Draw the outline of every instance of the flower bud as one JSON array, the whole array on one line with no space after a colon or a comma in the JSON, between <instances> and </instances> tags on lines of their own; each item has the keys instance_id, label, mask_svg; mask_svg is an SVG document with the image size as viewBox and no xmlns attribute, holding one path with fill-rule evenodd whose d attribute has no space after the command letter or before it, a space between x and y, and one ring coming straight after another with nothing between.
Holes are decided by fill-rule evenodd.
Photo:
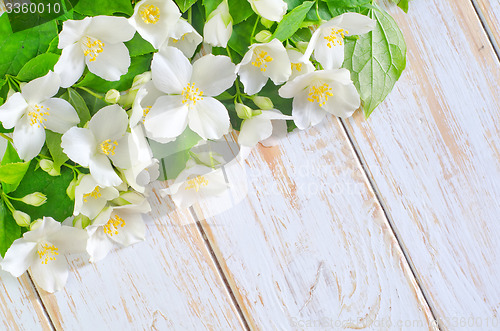
<instances>
[{"instance_id":1,"label":"flower bud","mask_svg":"<svg viewBox=\"0 0 500 331\"><path fill-rule=\"evenodd\" d=\"M73 220L73 227L77 228L84 229L89 225L91 224L91 220L86 216L82 214L78 214Z\"/></svg>"},{"instance_id":2,"label":"flower bud","mask_svg":"<svg viewBox=\"0 0 500 331\"><path fill-rule=\"evenodd\" d=\"M253 110L252 113L252 117L254 117L262 114L262 110L260 109L256 109L258 110Z\"/></svg>"},{"instance_id":3,"label":"flower bud","mask_svg":"<svg viewBox=\"0 0 500 331\"><path fill-rule=\"evenodd\" d=\"M273 21L263 18L261 18L261 24L267 28L267 29L271 28L274 23Z\"/></svg>"},{"instance_id":4,"label":"flower bud","mask_svg":"<svg viewBox=\"0 0 500 331\"><path fill-rule=\"evenodd\" d=\"M22 227L29 227L31 222L31 219L29 215L23 212L18 210L14 210L12 214L17 224Z\"/></svg>"},{"instance_id":5,"label":"flower bud","mask_svg":"<svg viewBox=\"0 0 500 331\"><path fill-rule=\"evenodd\" d=\"M233 21L229 11L227 0L223 0L215 10L210 13L204 26L203 34L205 42L206 42L214 46L222 47L226 47L229 39L230 39L233 30L232 23Z\"/></svg>"},{"instance_id":6,"label":"flower bud","mask_svg":"<svg viewBox=\"0 0 500 331\"><path fill-rule=\"evenodd\" d=\"M134 77L133 83L131 89L132 90L138 90L143 85L152 80L152 73L151 71L147 71Z\"/></svg>"},{"instance_id":7,"label":"flower bud","mask_svg":"<svg viewBox=\"0 0 500 331\"><path fill-rule=\"evenodd\" d=\"M274 108L274 105L271 99L267 97L259 96L255 96L252 100L258 108L262 109L263 110L270 110Z\"/></svg>"},{"instance_id":8,"label":"flower bud","mask_svg":"<svg viewBox=\"0 0 500 331\"><path fill-rule=\"evenodd\" d=\"M256 34L255 38L258 42L263 43L267 43L271 41L272 39L272 33L268 30L261 30L260 32Z\"/></svg>"},{"instance_id":9,"label":"flower bud","mask_svg":"<svg viewBox=\"0 0 500 331\"><path fill-rule=\"evenodd\" d=\"M60 171L54 168L54 164L53 161L46 159L42 159L39 163L40 168L51 176L58 176L60 175Z\"/></svg>"},{"instance_id":10,"label":"flower bud","mask_svg":"<svg viewBox=\"0 0 500 331\"><path fill-rule=\"evenodd\" d=\"M46 202L47 198L46 195L40 192L34 192L34 193L24 196L21 200L23 203L37 207L42 205Z\"/></svg>"},{"instance_id":11,"label":"flower bud","mask_svg":"<svg viewBox=\"0 0 500 331\"><path fill-rule=\"evenodd\" d=\"M249 107L245 105L240 103L236 103L235 107L238 117L242 119L250 119L252 116L252 109Z\"/></svg>"},{"instance_id":12,"label":"flower bud","mask_svg":"<svg viewBox=\"0 0 500 331\"><path fill-rule=\"evenodd\" d=\"M79 182L77 178L76 178L71 181L66 190L66 193L71 200L74 200L75 198L75 190Z\"/></svg>"},{"instance_id":13,"label":"flower bud","mask_svg":"<svg viewBox=\"0 0 500 331\"><path fill-rule=\"evenodd\" d=\"M122 192L119 197L111 201L114 203L121 206L126 205L133 204L137 205L141 203L145 200L144 196L136 192L132 191L128 191L126 192Z\"/></svg>"},{"instance_id":14,"label":"flower bud","mask_svg":"<svg viewBox=\"0 0 500 331\"><path fill-rule=\"evenodd\" d=\"M29 225L30 229L30 231L37 230L35 229L39 228L42 223L43 219L39 218L41 219L37 219L34 221Z\"/></svg>"},{"instance_id":15,"label":"flower bud","mask_svg":"<svg viewBox=\"0 0 500 331\"><path fill-rule=\"evenodd\" d=\"M118 90L114 89L110 89L106 94L105 96L105 100L107 103L114 104L118 103L118 102L120 99L120 93Z\"/></svg>"}]
</instances>

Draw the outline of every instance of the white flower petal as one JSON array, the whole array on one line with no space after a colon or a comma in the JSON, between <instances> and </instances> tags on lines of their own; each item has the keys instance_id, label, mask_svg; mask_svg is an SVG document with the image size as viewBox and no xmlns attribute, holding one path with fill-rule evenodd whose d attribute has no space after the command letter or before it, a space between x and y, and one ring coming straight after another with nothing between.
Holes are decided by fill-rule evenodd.
<instances>
[{"instance_id":1,"label":"white flower petal","mask_svg":"<svg viewBox=\"0 0 500 331\"><path fill-rule=\"evenodd\" d=\"M259 92L266 84L268 78L261 73L260 69L250 64L239 67L238 72L240 79L244 86L244 91L246 94L253 95Z\"/></svg>"},{"instance_id":2,"label":"white flower petal","mask_svg":"<svg viewBox=\"0 0 500 331\"><path fill-rule=\"evenodd\" d=\"M236 67L227 56L215 56L211 54L202 57L193 64L193 72L191 80L203 93L204 96L215 96L219 95L231 87L236 79L235 69Z\"/></svg>"},{"instance_id":3,"label":"white flower petal","mask_svg":"<svg viewBox=\"0 0 500 331\"><path fill-rule=\"evenodd\" d=\"M285 48L281 42L277 39L273 39L270 43L264 44L257 49L267 51L268 55L272 57L272 61L267 63L267 67L263 74L268 77L277 85L281 84L288 80L292 72L291 68L291 64L287 53Z\"/></svg>"},{"instance_id":4,"label":"white flower petal","mask_svg":"<svg viewBox=\"0 0 500 331\"><path fill-rule=\"evenodd\" d=\"M348 85L336 84L333 91L333 95L327 100L325 105L322 108L334 115L342 118L346 118L351 116L360 106L360 97L354 85L352 83Z\"/></svg>"},{"instance_id":5,"label":"white flower petal","mask_svg":"<svg viewBox=\"0 0 500 331\"><path fill-rule=\"evenodd\" d=\"M134 27L130 25L129 21L125 17L102 16L94 16L92 20L88 27L86 31L86 35L93 37L102 41L106 43L111 43L111 44L124 42L128 41L133 38L135 31Z\"/></svg>"},{"instance_id":6,"label":"white flower petal","mask_svg":"<svg viewBox=\"0 0 500 331\"><path fill-rule=\"evenodd\" d=\"M47 129L59 133L64 133L72 127L76 125L80 122L78 115L73 107L70 103L63 99L57 98L52 98L45 101L40 104L42 106L46 109L49 114L44 117L48 120L44 123Z\"/></svg>"},{"instance_id":7,"label":"white flower petal","mask_svg":"<svg viewBox=\"0 0 500 331\"><path fill-rule=\"evenodd\" d=\"M182 103L182 96L164 96L157 99L157 100L147 115L146 114L144 125L149 137L153 139L162 138L174 138L180 135L186 128L188 121L188 114L189 110L187 106Z\"/></svg>"},{"instance_id":8,"label":"white flower petal","mask_svg":"<svg viewBox=\"0 0 500 331\"><path fill-rule=\"evenodd\" d=\"M71 86L78 81L78 80L82 75L85 68L85 60L83 52L79 43L73 44L66 47L62 50L62 53L58 61L54 67L54 72L60 76L61 82L61 87L66 88Z\"/></svg>"},{"instance_id":9,"label":"white flower petal","mask_svg":"<svg viewBox=\"0 0 500 331\"><path fill-rule=\"evenodd\" d=\"M58 48L63 49L78 42L82 37L84 35L85 31L91 22L91 17L87 17L82 20L68 20L63 22L63 29L59 35L59 39Z\"/></svg>"},{"instance_id":10,"label":"white flower petal","mask_svg":"<svg viewBox=\"0 0 500 331\"><path fill-rule=\"evenodd\" d=\"M109 159L105 155L101 154L95 154L90 158L89 162L89 166L90 172L94 178L100 186L116 186L121 185L122 181L116 173L113 168Z\"/></svg>"},{"instance_id":11,"label":"white flower petal","mask_svg":"<svg viewBox=\"0 0 500 331\"><path fill-rule=\"evenodd\" d=\"M327 113L321 108L317 102L310 102L308 99L308 90L305 90L295 97L293 101L293 108L292 113L294 121L298 128L302 130L315 125L321 122Z\"/></svg>"},{"instance_id":12,"label":"white flower petal","mask_svg":"<svg viewBox=\"0 0 500 331\"><path fill-rule=\"evenodd\" d=\"M88 129L73 127L66 132L62 137L61 146L65 154L73 161L85 167L88 167L91 156L95 153L96 149L96 142L92 132Z\"/></svg>"},{"instance_id":13,"label":"white flower petal","mask_svg":"<svg viewBox=\"0 0 500 331\"><path fill-rule=\"evenodd\" d=\"M61 254L56 256L55 260L51 260L47 261L47 264L43 264L41 259L37 259L37 260L31 267L31 274L36 284L49 293L53 293L57 291L62 289L65 285L67 281L68 275L68 267L67 262L64 255Z\"/></svg>"},{"instance_id":14,"label":"white flower petal","mask_svg":"<svg viewBox=\"0 0 500 331\"><path fill-rule=\"evenodd\" d=\"M37 242L31 242L27 241L23 238L15 240L7 251L4 258L0 263L2 269L10 273L15 277L19 277L36 261L37 257Z\"/></svg>"},{"instance_id":15,"label":"white flower petal","mask_svg":"<svg viewBox=\"0 0 500 331\"><path fill-rule=\"evenodd\" d=\"M23 97L21 93L17 92L7 99L7 100L0 108L0 121L4 127L4 128L8 129L13 128L25 112L28 105Z\"/></svg>"},{"instance_id":16,"label":"white flower petal","mask_svg":"<svg viewBox=\"0 0 500 331\"><path fill-rule=\"evenodd\" d=\"M128 124L128 117L124 109L116 104L104 107L97 112L90 120L88 126L95 138L97 143L100 143L108 139L113 140L120 139L126 132Z\"/></svg>"},{"instance_id":17,"label":"white flower petal","mask_svg":"<svg viewBox=\"0 0 500 331\"><path fill-rule=\"evenodd\" d=\"M60 87L61 81L59 75L51 71L49 71L45 76L35 79L25 85L21 88L21 92L24 98L28 104L36 104L40 102L44 101L54 96L58 91Z\"/></svg>"},{"instance_id":18,"label":"white flower petal","mask_svg":"<svg viewBox=\"0 0 500 331\"><path fill-rule=\"evenodd\" d=\"M127 47L122 43L111 44L106 42L103 47L103 51L96 56L93 62L90 57L85 57L85 61L89 70L89 71L106 80L111 81L118 81L122 75L126 74L130 65L130 56Z\"/></svg>"},{"instance_id":19,"label":"white flower petal","mask_svg":"<svg viewBox=\"0 0 500 331\"><path fill-rule=\"evenodd\" d=\"M58 232L61 227L61 223L56 221L50 217L43 217L42 221L38 223L34 229L23 234L23 238L27 240L27 241L38 242L53 234Z\"/></svg>"},{"instance_id":20,"label":"white flower petal","mask_svg":"<svg viewBox=\"0 0 500 331\"><path fill-rule=\"evenodd\" d=\"M137 213L127 212L115 210L115 214L123 219L125 222L124 226L117 229L117 234L110 236L110 239L124 246L128 246L139 242L144 241L145 237L146 228L141 214Z\"/></svg>"},{"instance_id":21,"label":"white flower petal","mask_svg":"<svg viewBox=\"0 0 500 331\"><path fill-rule=\"evenodd\" d=\"M210 19L205 23L203 33L205 42L210 44L216 47L226 47L229 40L233 31L231 23L226 25L222 17L222 14L217 14ZM225 3L224 0L221 5Z\"/></svg>"},{"instance_id":22,"label":"white flower petal","mask_svg":"<svg viewBox=\"0 0 500 331\"><path fill-rule=\"evenodd\" d=\"M20 158L26 161L30 160L37 156L45 142L45 131L43 127L37 124L33 125L28 121L27 117L23 117L17 124L14 130L13 135L13 139L14 145L18 153Z\"/></svg>"},{"instance_id":23,"label":"white flower petal","mask_svg":"<svg viewBox=\"0 0 500 331\"><path fill-rule=\"evenodd\" d=\"M286 136L288 132L286 121L280 120L272 120L271 122L273 127L273 131L271 136L265 140L261 141L261 144L266 147L270 147L275 146L279 143L279 141L286 137Z\"/></svg>"},{"instance_id":24,"label":"white flower petal","mask_svg":"<svg viewBox=\"0 0 500 331\"><path fill-rule=\"evenodd\" d=\"M294 118L291 116L282 114L279 110L273 109L271 110L263 110L261 114L256 117L269 120L291 120Z\"/></svg>"},{"instance_id":25,"label":"white flower petal","mask_svg":"<svg viewBox=\"0 0 500 331\"><path fill-rule=\"evenodd\" d=\"M161 49L162 50L154 55L151 66L152 72L152 79L156 87L160 90L166 93L171 93L180 94L190 81L192 71L192 67L189 61L179 49L172 47L165 47Z\"/></svg>"},{"instance_id":26,"label":"white flower petal","mask_svg":"<svg viewBox=\"0 0 500 331\"><path fill-rule=\"evenodd\" d=\"M314 52L314 56L316 59L322 66L326 70L333 69L337 69L341 67L344 61L344 43L340 44L331 45L331 47L327 46L328 41L322 39L318 44Z\"/></svg>"},{"instance_id":27,"label":"white flower petal","mask_svg":"<svg viewBox=\"0 0 500 331\"><path fill-rule=\"evenodd\" d=\"M252 6L252 9L259 15L266 19L271 21L280 22L285 14L287 10L287 3L282 0L248 0Z\"/></svg>"},{"instance_id":28,"label":"white flower petal","mask_svg":"<svg viewBox=\"0 0 500 331\"><path fill-rule=\"evenodd\" d=\"M181 50L186 57L191 58L196 50L198 46L203 40L200 34L186 21L180 18L174 27L172 34L168 40L168 41L163 44L166 46L170 46L175 47Z\"/></svg>"},{"instance_id":29,"label":"white flower petal","mask_svg":"<svg viewBox=\"0 0 500 331\"><path fill-rule=\"evenodd\" d=\"M114 246L114 242L104 233L102 226L97 227L89 226L86 231L95 230L90 236L88 240L86 249L90 257L89 262L93 263L97 262L105 258Z\"/></svg>"},{"instance_id":30,"label":"white flower petal","mask_svg":"<svg viewBox=\"0 0 500 331\"><path fill-rule=\"evenodd\" d=\"M224 105L219 101L210 97L206 97L197 102L189 111L188 115L189 119L189 128L205 139L220 139L223 135L228 133L230 124L228 112Z\"/></svg>"},{"instance_id":31,"label":"white flower petal","mask_svg":"<svg viewBox=\"0 0 500 331\"><path fill-rule=\"evenodd\" d=\"M114 151L116 153L111 153L107 156L112 160L114 166L123 169L129 168L132 164L133 161L130 154L129 137L130 133L126 133L122 138L117 141L117 145Z\"/></svg>"},{"instance_id":32,"label":"white flower petal","mask_svg":"<svg viewBox=\"0 0 500 331\"><path fill-rule=\"evenodd\" d=\"M256 117L249 119L243 121L238 139L239 144L251 147L256 145L259 142L271 136L272 132L272 125L270 120L260 118L257 115Z\"/></svg>"},{"instance_id":33,"label":"white flower petal","mask_svg":"<svg viewBox=\"0 0 500 331\"><path fill-rule=\"evenodd\" d=\"M366 33L373 30L376 25L376 21L364 15L356 13L349 12L341 15L337 17L339 19L336 23L337 26L344 29L348 31L348 35L358 35Z\"/></svg>"},{"instance_id":34,"label":"white flower petal","mask_svg":"<svg viewBox=\"0 0 500 331\"><path fill-rule=\"evenodd\" d=\"M47 237L47 240L60 250L66 253L75 253L84 252L88 238L87 231L73 227L67 226L61 226L61 228L55 233Z\"/></svg>"}]
</instances>

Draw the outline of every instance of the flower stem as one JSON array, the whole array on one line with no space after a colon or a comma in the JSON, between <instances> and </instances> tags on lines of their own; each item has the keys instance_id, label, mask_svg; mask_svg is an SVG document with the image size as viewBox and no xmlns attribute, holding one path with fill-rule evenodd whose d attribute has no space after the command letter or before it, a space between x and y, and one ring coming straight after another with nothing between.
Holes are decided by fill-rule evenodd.
<instances>
[{"instance_id":1,"label":"flower stem","mask_svg":"<svg viewBox=\"0 0 500 331\"><path fill-rule=\"evenodd\" d=\"M252 44L254 39L255 34L257 27L257 26L260 21L260 17L257 17L256 21L254 25L250 39L250 44Z\"/></svg>"},{"instance_id":2,"label":"flower stem","mask_svg":"<svg viewBox=\"0 0 500 331\"><path fill-rule=\"evenodd\" d=\"M1 137L7 140L12 143L13 143L13 139L3 133L0 132L0 137Z\"/></svg>"},{"instance_id":3,"label":"flower stem","mask_svg":"<svg viewBox=\"0 0 500 331\"><path fill-rule=\"evenodd\" d=\"M12 214L15 210L15 209L9 199L10 197L6 194L3 192L1 192L1 197L7 207L11 212Z\"/></svg>"},{"instance_id":4,"label":"flower stem","mask_svg":"<svg viewBox=\"0 0 500 331\"><path fill-rule=\"evenodd\" d=\"M104 97L101 95L85 87L83 87L79 86L78 88L90 94L99 99L104 100Z\"/></svg>"}]
</instances>

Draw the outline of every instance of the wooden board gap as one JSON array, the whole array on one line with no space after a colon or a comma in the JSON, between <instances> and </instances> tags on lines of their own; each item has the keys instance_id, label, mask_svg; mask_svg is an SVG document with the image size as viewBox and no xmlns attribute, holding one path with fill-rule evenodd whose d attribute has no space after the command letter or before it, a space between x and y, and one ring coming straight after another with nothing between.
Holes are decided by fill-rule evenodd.
<instances>
[{"instance_id":1,"label":"wooden board gap","mask_svg":"<svg viewBox=\"0 0 500 331\"><path fill-rule=\"evenodd\" d=\"M488 24L488 23L482 10L477 1L478 0L471 0L473 6L476 14L488 38L490 43L492 46L499 61L500 61L500 47L496 41L492 30Z\"/></svg>"}]
</instances>

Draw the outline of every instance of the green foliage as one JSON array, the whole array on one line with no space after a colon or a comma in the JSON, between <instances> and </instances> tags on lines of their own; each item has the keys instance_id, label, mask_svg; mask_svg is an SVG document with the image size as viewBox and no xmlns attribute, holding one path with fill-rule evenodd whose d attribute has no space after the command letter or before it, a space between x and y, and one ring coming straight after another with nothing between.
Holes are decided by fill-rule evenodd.
<instances>
[{"instance_id":1,"label":"green foliage","mask_svg":"<svg viewBox=\"0 0 500 331\"><path fill-rule=\"evenodd\" d=\"M2 185L3 192L8 193L14 191L18 186L21 181L25 175L28 168L30 162L22 162L12 144L9 142L5 151L4 155L0 164L0 182Z\"/></svg>"},{"instance_id":2,"label":"green foliage","mask_svg":"<svg viewBox=\"0 0 500 331\"><path fill-rule=\"evenodd\" d=\"M232 16L234 25L238 24L248 19L252 15L256 16L253 11L248 1L249 0L230 0L228 4L229 8L230 15Z\"/></svg>"},{"instance_id":3,"label":"green foliage","mask_svg":"<svg viewBox=\"0 0 500 331\"><path fill-rule=\"evenodd\" d=\"M50 71L48 70L53 70L54 66L59 58L59 54L49 53L43 53L30 60L22 67L17 76L20 81L28 82L39 77L46 75Z\"/></svg>"},{"instance_id":4,"label":"green foliage","mask_svg":"<svg viewBox=\"0 0 500 331\"><path fill-rule=\"evenodd\" d=\"M41 25L36 26L32 28L13 33L7 15L0 15L0 35L2 36L0 40L0 78L6 74L17 75L23 66L30 60L38 55L46 52L51 41L57 36L58 32L56 21L51 21Z\"/></svg>"},{"instance_id":5,"label":"green foliage","mask_svg":"<svg viewBox=\"0 0 500 331\"><path fill-rule=\"evenodd\" d=\"M88 110L89 110L91 116L93 116L98 111L102 108L109 105L104 101L105 100L100 99L93 95L87 92L82 90L79 94L83 99L84 100Z\"/></svg>"},{"instance_id":6,"label":"green foliage","mask_svg":"<svg viewBox=\"0 0 500 331\"><path fill-rule=\"evenodd\" d=\"M252 17L237 25L233 27L233 32L228 42L228 46L242 57L247 52L250 45L250 38L252 34L253 28L257 19L257 16L252 16Z\"/></svg>"},{"instance_id":7,"label":"green foliage","mask_svg":"<svg viewBox=\"0 0 500 331\"><path fill-rule=\"evenodd\" d=\"M47 216L53 217L56 220L62 222L68 217L72 215L74 207L74 202L66 195L66 189L74 177L73 171L65 167L61 167L61 175L53 177L48 174L37 166L36 162L32 162L25 176L15 191L10 194L13 198L21 198L28 194L35 192L43 192L47 197L47 202L41 206L37 207L25 204L19 201L11 201L16 209L21 210L30 215L33 220Z\"/></svg>"},{"instance_id":8,"label":"green foliage","mask_svg":"<svg viewBox=\"0 0 500 331\"><path fill-rule=\"evenodd\" d=\"M202 0L202 3L205 8L205 13L206 17L214 10L215 10L222 1L223 0ZM229 3L228 4L229 6Z\"/></svg>"},{"instance_id":9,"label":"green foliage","mask_svg":"<svg viewBox=\"0 0 500 331\"><path fill-rule=\"evenodd\" d=\"M122 75L119 81L108 81L103 79L92 73L87 73L83 79L78 83L74 85L77 87L86 87L90 89L101 93L105 93L111 89L116 89L120 91L124 91L128 89L132 86L133 80L135 76L143 73L149 70L152 58L152 54L144 54L146 55L136 56L131 59L131 64L128 71L125 75Z\"/></svg>"},{"instance_id":10,"label":"green foliage","mask_svg":"<svg viewBox=\"0 0 500 331\"><path fill-rule=\"evenodd\" d=\"M175 1L182 13L186 12L197 0L175 0Z\"/></svg>"},{"instance_id":11,"label":"green foliage","mask_svg":"<svg viewBox=\"0 0 500 331\"><path fill-rule=\"evenodd\" d=\"M82 126L90 120L91 118L90 112L85 102L85 101L79 93L75 90L71 88L68 88L67 93L68 93L68 97L67 101L74 107L80 119L80 121L79 125Z\"/></svg>"},{"instance_id":12,"label":"green foliage","mask_svg":"<svg viewBox=\"0 0 500 331\"><path fill-rule=\"evenodd\" d=\"M63 152L61 145L61 140L62 134L56 133L46 129L46 144L50 153L52 157L54 169L58 171L63 164L69 159L67 155Z\"/></svg>"},{"instance_id":13,"label":"green foliage","mask_svg":"<svg viewBox=\"0 0 500 331\"><path fill-rule=\"evenodd\" d=\"M278 91L281 86L276 86L272 81L268 81L266 85L263 88L258 94L269 98L272 100L275 109L280 110L283 114L288 115L292 115L292 107L293 99L287 99L279 97ZM296 128L296 127L293 121L287 121L288 130L289 132Z\"/></svg>"},{"instance_id":14,"label":"green foliage","mask_svg":"<svg viewBox=\"0 0 500 331\"><path fill-rule=\"evenodd\" d=\"M302 4L294 9L284 16L283 20L279 23L273 35L273 38L277 38L281 41L284 41L291 37L300 27L309 11L314 4L314 1L307 1Z\"/></svg>"},{"instance_id":15,"label":"green foliage","mask_svg":"<svg viewBox=\"0 0 500 331\"><path fill-rule=\"evenodd\" d=\"M82 15L88 16L107 15L111 16L116 13L121 13L131 16L133 13L133 9L130 0L102 0L98 1L90 0L80 0L76 5L73 10Z\"/></svg>"},{"instance_id":16,"label":"green foliage","mask_svg":"<svg viewBox=\"0 0 500 331\"><path fill-rule=\"evenodd\" d=\"M125 44L129 51L130 56L133 57L148 54L156 51L154 47L147 41L142 38L138 33L136 33L133 38L129 41L125 43Z\"/></svg>"},{"instance_id":17,"label":"green foliage","mask_svg":"<svg viewBox=\"0 0 500 331\"><path fill-rule=\"evenodd\" d=\"M364 5L369 4L373 1L371 0L326 0L327 3L329 7L333 7L356 8L360 7Z\"/></svg>"},{"instance_id":18,"label":"green foliage","mask_svg":"<svg viewBox=\"0 0 500 331\"><path fill-rule=\"evenodd\" d=\"M394 86L406 66L406 46L403 35L393 18L386 12L378 8L374 8L369 11L369 16L377 21L376 28L372 32L359 36L359 39L349 40L346 42L344 67L351 71L351 77L360 94L363 104L364 115L368 117L373 111L387 96Z\"/></svg>"},{"instance_id":19,"label":"green foliage","mask_svg":"<svg viewBox=\"0 0 500 331\"><path fill-rule=\"evenodd\" d=\"M396 4L406 13L408 13L409 7L409 1L411 0L392 0L390 1Z\"/></svg>"},{"instance_id":20,"label":"green foliage","mask_svg":"<svg viewBox=\"0 0 500 331\"><path fill-rule=\"evenodd\" d=\"M15 240L21 237L21 229L13 218L11 213L5 204L4 200L0 200L0 255L4 258L5 253Z\"/></svg>"}]
</instances>

